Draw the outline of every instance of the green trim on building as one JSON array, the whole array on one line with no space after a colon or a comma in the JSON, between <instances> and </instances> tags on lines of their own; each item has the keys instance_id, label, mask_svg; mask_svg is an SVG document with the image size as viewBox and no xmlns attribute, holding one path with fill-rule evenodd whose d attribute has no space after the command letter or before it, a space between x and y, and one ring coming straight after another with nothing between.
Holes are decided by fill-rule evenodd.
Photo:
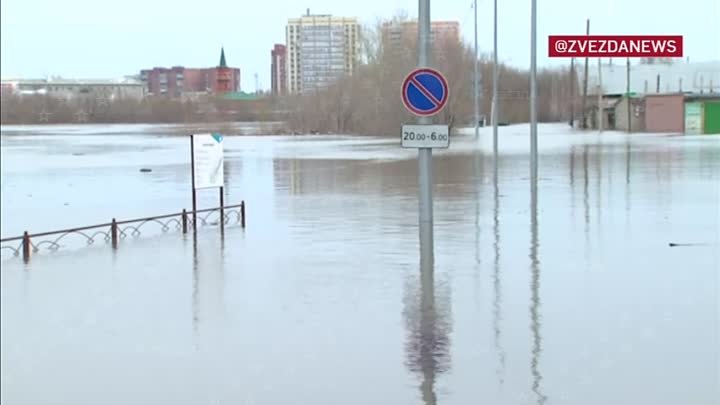
<instances>
[{"instance_id":1,"label":"green trim on building","mask_svg":"<svg viewBox=\"0 0 720 405\"><path fill-rule=\"evenodd\" d=\"M241 92L230 92L222 94L222 98L227 100L244 101L251 101L260 100L262 97L257 96L256 94Z\"/></svg>"},{"instance_id":2,"label":"green trim on building","mask_svg":"<svg viewBox=\"0 0 720 405\"><path fill-rule=\"evenodd\" d=\"M720 101L708 101L704 103L704 128L703 133L708 134L720 134Z\"/></svg>"}]
</instances>

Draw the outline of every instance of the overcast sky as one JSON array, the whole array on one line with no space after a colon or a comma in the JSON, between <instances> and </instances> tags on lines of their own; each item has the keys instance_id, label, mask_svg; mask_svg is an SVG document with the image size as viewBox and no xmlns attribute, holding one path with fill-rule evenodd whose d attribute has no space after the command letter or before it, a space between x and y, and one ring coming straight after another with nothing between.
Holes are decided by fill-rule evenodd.
<instances>
[{"instance_id":1,"label":"overcast sky","mask_svg":"<svg viewBox=\"0 0 720 405\"><path fill-rule=\"evenodd\" d=\"M417 0L373 0L351 1L327 0L267 0L263 1L209 0L194 2L155 0L98 1L93 0L1 0L0 44L2 78L17 77L28 78L55 75L71 78L109 78L138 73L140 69L161 66L212 67L218 63L221 45L225 47L228 64L242 70L241 86L244 91L255 91L255 72L264 90L270 86L270 50L274 43L284 43L284 28L288 18L300 16L308 8L314 13L357 17L365 24L380 18L389 18L399 10L405 10L412 18L417 15ZM584 34L586 17L591 19L591 34L684 34L685 54L695 61L720 60L720 0L659 1L655 0L538 0L538 66L569 63L566 59L548 59L547 54L547 36L551 34ZM518 67L529 67L530 0L499 0L499 58ZM463 37L471 44L473 32L472 0L433 0L431 6L431 19L436 20L458 20ZM492 52L492 1L478 1L478 38L481 52Z\"/></svg>"}]
</instances>

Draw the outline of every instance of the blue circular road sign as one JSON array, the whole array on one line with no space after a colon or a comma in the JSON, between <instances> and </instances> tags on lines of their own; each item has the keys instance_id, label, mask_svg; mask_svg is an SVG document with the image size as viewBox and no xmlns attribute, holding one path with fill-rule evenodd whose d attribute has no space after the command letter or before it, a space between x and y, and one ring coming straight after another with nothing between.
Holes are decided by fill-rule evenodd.
<instances>
[{"instance_id":1,"label":"blue circular road sign","mask_svg":"<svg viewBox=\"0 0 720 405\"><path fill-rule=\"evenodd\" d=\"M447 102L449 93L447 81L440 72L429 68L419 68L410 72L406 77L402 86L402 101L406 108L412 113L418 116L431 116L436 114L443 109Z\"/></svg>"}]
</instances>

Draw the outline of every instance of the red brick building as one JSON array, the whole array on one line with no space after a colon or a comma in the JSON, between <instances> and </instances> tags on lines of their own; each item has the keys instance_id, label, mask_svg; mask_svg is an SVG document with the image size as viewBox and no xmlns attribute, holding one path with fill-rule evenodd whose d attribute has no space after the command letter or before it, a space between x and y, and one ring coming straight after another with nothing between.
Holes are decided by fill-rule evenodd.
<instances>
[{"instance_id":1,"label":"red brick building","mask_svg":"<svg viewBox=\"0 0 720 405\"><path fill-rule=\"evenodd\" d=\"M234 92L239 89L239 69L237 69L238 75L235 75L233 69L227 66L224 51L224 49L221 49L221 56L219 65L214 69L213 92L217 94L221 94L229 92Z\"/></svg>"},{"instance_id":2,"label":"red brick building","mask_svg":"<svg viewBox=\"0 0 720 405\"><path fill-rule=\"evenodd\" d=\"M282 95L287 93L287 85L286 64L287 50L285 45L279 44L275 44L273 49L271 51L271 87L273 95Z\"/></svg>"},{"instance_id":3,"label":"red brick building","mask_svg":"<svg viewBox=\"0 0 720 405\"><path fill-rule=\"evenodd\" d=\"M13 82L3 82L1 83L0 84L0 95L4 96L7 95L13 95L17 87L17 84Z\"/></svg>"},{"instance_id":4,"label":"red brick building","mask_svg":"<svg viewBox=\"0 0 720 405\"><path fill-rule=\"evenodd\" d=\"M211 68L186 68L182 66L176 66L169 68L156 67L152 69L141 70L141 79L147 86L147 90L150 95L160 95L173 98L181 97L183 93L196 93L201 92L218 94L239 91L240 87L240 69L228 67L223 49L222 48L219 66Z\"/></svg>"}]
</instances>

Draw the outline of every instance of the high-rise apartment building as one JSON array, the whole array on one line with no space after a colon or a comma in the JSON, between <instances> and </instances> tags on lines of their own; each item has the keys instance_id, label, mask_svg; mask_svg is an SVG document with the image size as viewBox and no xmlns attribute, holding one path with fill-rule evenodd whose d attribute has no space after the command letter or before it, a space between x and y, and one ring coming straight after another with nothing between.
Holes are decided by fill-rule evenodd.
<instances>
[{"instance_id":1,"label":"high-rise apartment building","mask_svg":"<svg viewBox=\"0 0 720 405\"><path fill-rule=\"evenodd\" d=\"M286 28L287 62L287 81L289 93L300 93L327 86L342 76L352 74L356 67L359 56L360 36L360 27L357 18L335 17L328 15L311 15L308 9L306 16L289 19Z\"/></svg>"},{"instance_id":2,"label":"high-rise apartment building","mask_svg":"<svg viewBox=\"0 0 720 405\"><path fill-rule=\"evenodd\" d=\"M275 44L273 49L271 51L271 90L273 95L282 95L287 93L287 49L285 45L279 44Z\"/></svg>"},{"instance_id":3,"label":"high-rise apartment building","mask_svg":"<svg viewBox=\"0 0 720 405\"><path fill-rule=\"evenodd\" d=\"M418 25L417 21L406 21L402 22L388 22L383 24L382 31L382 36L383 44L389 51L396 51L404 49L413 49L416 45L418 37ZM446 44L451 43L457 43L460 41L459 24L457 21L433 21L431 24L430 33L432 46L435 51L441 51Z\"/></svg>"}]
</instances>

